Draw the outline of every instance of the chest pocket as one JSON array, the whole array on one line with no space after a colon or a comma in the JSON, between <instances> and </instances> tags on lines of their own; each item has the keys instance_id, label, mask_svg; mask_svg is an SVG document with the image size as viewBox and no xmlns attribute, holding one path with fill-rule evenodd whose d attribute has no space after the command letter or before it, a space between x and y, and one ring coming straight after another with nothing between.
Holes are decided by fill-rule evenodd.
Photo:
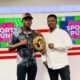
<instances>
[{"instance_id":1,"label":"chest pocket","mask_svg":"<svg viewBox=\"0 0 80 80\"><path fill-rule=\"evenodd\" d=\"M58 35L60 36L57 36L53 37L53 41L55 44L62 45L64 44L64 40L63 40L62 36Z\"/></svg>"},{"instance_id":2,"label":"chest pocket","mask_svg":"<svg viewBox=\"0 0 80 80\"><path fill-rule=\"evenodd\" d=\"M21 41L25 39L29 39L28 40L27 48L32 49L33 47L32 41L33 41L34 34L32 33L26 34L28 35L20 33L18 37L19 41Z\"/></svg>"},{"instance_id":3,"label":"chest pocket","mask_svg":"<svg viewBox=\"0 0 80 80\"><path fill-rule=\"evenodd\" d=\"M48 35L47 42L50 43L59 44L63 44L64 42L62 36L55 34L51 34L53 35Z\"/></svg>"}]
</instances>

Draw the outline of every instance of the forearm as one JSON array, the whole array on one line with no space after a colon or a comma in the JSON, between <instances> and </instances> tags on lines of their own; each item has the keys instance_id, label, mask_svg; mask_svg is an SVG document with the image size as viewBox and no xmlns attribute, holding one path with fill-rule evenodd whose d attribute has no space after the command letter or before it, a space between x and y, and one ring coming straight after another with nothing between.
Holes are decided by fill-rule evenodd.
<instances>
[{"instance_id":1,"label":"forearm","mask_svg":"<svg viewBox=\"0 0 80 80\"><path fill-rule=\"evenodd\" d=\"M62 50L66 50L72 47L72 43L65 43L61 44L56 44L58 45L54 44L54 49Z\"/></svg>"},{"instance_id":2,"label":"forearm","mask_svg":"<svg viewBox=\"0 0 80 80\"><path fill-rule=\"evenodd\" d=\"M42 57L41 58L42 62L48 61L47 60L47 55L45 54L40 56Z\"/></svg>"},{"instance_id":3,"label":"forearm","mask_svg":"<svg viewBox=\"0 0 80 80\"><path fill-rule=\"evenodd\" d=\"M25 40L21 41L15 44L9 46L9 48L10 50L15 49L20 46L25 45L27 45L28 41L29 40Z\"/></svg>"},{"instance_id":4,"label":"forearm","mask_svg":"<svg viewBox=\"0 0 80 80\"><path fill-rule=\"evenodd\" d=\"M17 43L13 45L11 45L9 46L9 50L11 50L15 49L20 46L21 46L21 43Z\"/></svg>"}]
</instances>

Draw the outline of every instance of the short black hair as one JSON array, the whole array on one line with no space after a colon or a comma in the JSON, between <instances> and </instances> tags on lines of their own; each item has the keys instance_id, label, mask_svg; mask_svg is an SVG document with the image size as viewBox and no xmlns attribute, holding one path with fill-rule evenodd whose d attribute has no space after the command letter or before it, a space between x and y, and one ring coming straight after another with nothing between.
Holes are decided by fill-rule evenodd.
<instances>
[{"instance_id":1,"label":"short black hair","mask_svg":"<svg viewBox=\"0 0 80 80\"><path fill-rule=\"evenodd\" d=\"M55 18L57 21L57 16L55 14L52 14L48 15L47 19L51 17Z\"/></svg>"}]
</instances>

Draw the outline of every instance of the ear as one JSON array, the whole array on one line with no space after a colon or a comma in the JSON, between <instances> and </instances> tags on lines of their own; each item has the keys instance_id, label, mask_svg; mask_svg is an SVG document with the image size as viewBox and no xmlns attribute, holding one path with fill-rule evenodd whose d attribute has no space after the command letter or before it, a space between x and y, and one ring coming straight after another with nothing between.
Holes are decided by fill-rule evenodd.
<instances>
[{"instance_id":1,"label":"ear","mask_svg":"<svg viewBox=\"0 0 80 80\"><path fill-rule=\"evenodd\" d=\"M56 23L57 25L57 21L56 19Z\"/></svg>"}]
</instances>

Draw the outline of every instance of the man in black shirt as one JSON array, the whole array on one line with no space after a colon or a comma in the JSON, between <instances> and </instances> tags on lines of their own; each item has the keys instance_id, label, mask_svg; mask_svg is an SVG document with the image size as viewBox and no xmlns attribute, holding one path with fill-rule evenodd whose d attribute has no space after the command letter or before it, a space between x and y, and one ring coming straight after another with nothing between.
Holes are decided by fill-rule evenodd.
<instances>
[{"instance_id":1,"label":"man in black shirt","mask_svg":"<svg viewBox=\"0 0 80 80\"><path fill-rule=\"evenodd\" d=\"M36 75L37 71L36 60L33 53L34 53L34 48L32 44L32 41L35 35L35 32L31 30L31 26L33 17L32 17L30 13L26 13L24 17L22 19L23 25L22 29L18 29L15 31L17 31L17 35L16 32L14 32L13 33L9 48L10 50L15 49L17 49L17 58L18 62L17 67L17 80L25 80L26 76L26 72L27 74L27 80L35 80Z\"/></svg>"}]
</instances>

